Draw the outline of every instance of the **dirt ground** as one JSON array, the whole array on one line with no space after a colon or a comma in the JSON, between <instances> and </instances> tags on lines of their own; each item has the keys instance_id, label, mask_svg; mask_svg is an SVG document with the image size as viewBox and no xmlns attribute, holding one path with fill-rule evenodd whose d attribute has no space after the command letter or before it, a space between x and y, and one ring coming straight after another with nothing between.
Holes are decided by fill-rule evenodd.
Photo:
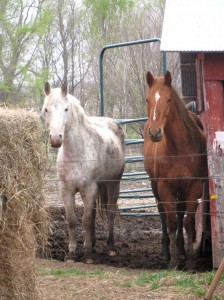
<instances>
[{"instance_id":1,"label":"dirt ground","mask_svg":"<svg viewBox=\"0 0 224 300\"><path fill-rule=\"evenodd\" d=\"M104 264L112 266L121 267L152 269L162 269L167 267L165 263L160 261L159 256L161 248L161 225L160 218L156 216L137 217L131 216L121 216L116 219L115 226L115 239L117 251L117 256L111 258L106 255L106 247L107 223L103 224L99 217L97 218L96 227L96 253L94 254L95 264ZM58 188L58 182L56 178L56 169L55 158L46 178L45 191L45 195L52 226L48 239L47 256L64 262L68 249L68 236L65 212L62 201L59 197ZM77 251L78 261L83 262L82 256L83 232L82 226L83 204L78 193L76 199L76 207L75 209L78 220L77 228L76 232L78 245ZM132 190L150 188L149 178L144 180L126 181L121 181L121 191L130 190L132 191L126 195L134 196ZM148 204L155 205L155 201L154 197L146 198L137 198L127 199L119 199L118 204L119 208L123 207L138 206ZM205 254L198 259L198 271L210 270L212 267L210 248ZM143 163L139 162L131 165L127 164L125 172L140 172L144 171ZM147 208L135 210L135 212L152 213L158 213L156 206L151 208ZM152 194L152 192L141 192L136 195ZM129 156L134 153L128 153ZM128 209L123 212L129 212Z\"/></svg>"},{"instance_id":2,"label":"dirt ground","mask_svg":"<svg viewBox=\"0 0 224 300\"><path fill-rule=\"evenodd\" d=\"M96 228L96 253L93 253L95 264L100 265L104 264L105 265L123 268L126 267L134 269L163 269L168 266L158 258L161 248L161 224L158 216L136 217L131 217L123 216L117 218L115 224L115 238L117 251L117 255L114 257L109 257L106 253L106 246L107 228L106 223L104 224L99 217L97 217ZM52 206L48 208L52 219L52 229L48 239L49 243L47 247L47 256L57 260L64 261L68 250L68 237L67 226L65 216L65 211L63 207L54 207ZM77 206L76 211L78 219L77 230L76 230L78 246L77 251L78 262L83 262L83 233L82 224L83 206ZM198 259L197 271L206 271L212 268L211 256L207 252L206 255L201 255Z\"/></svg>"}]
</instances>

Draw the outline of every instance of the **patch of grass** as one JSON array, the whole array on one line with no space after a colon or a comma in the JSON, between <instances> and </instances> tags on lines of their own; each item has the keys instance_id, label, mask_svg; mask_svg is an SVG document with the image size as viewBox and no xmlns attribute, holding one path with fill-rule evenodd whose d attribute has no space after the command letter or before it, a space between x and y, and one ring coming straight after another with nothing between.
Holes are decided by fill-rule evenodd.
<instances>
[{"instance_id":1,"label":"patch of grass","mask_svg":"<svg viewBox=\"0 0 224 300\"><path fill-rule=\"evenodd\" d=\"M140 286L146 286L144 285L150 284L150 287L153 289L157 289L161 286L164 279L165 278L169 276L169 271L161 271L152 273L146 272L148 271L144 271L139 274L139 275L136 279L136 284Z\"/></svg>"},{"instance_id":2,"label":"patch of grass","mask_svg":"<svg viewBox=\"0 0 224 300\"><path fill-rule=\"evenodd\" d=\"M99 283L105 280L114 286L120 288L130 288L130 293L135 286L143 287L147 286L152 290L157 290L158 292L162 292L170 290L176 294L197 296L202 297L205 295L215 275L216 271L192 274L180 271L160 270L162 271L149 271L147 270L139 272L135 274L127 272L121 272L117 271L116 273L109 271L104 271L98 268L84 269L80 267L75 268L65 267L60 268L42 267L37 268L37 272L39 276L52 276L56 278L77 277L83 278L86 277L87 281L89 277L99 279ZM220 291L224 285L224 273L219 284L219 293L216 291L213 296L213 300L220 300L224 299L223 295ZM100 299L104 299L104 295L102 295Z\"/></svg>"},{"instance_id":3,"label":"patch of grass","mask_svg":"<svg viewBox=\"0 0 224 300\"><path fill-rule=\"evenodd\" d=\"M76 268L64 268L60 269L60 268L55 269L45 268L39 268L37 271L38 274L42 276L48 276L65 277L72 276L77 277L86 276L97 277L101 277L99 278L106 276L106 273L99 269L97 269L97 268L90 271L80 270L82 269Z\"/></svg>"},{"instance_id":4,"label":"patch of grass","mask_svg":"<svg viewBox=\"0 0 224 300\"><path fill-rule=\"evenodd\" d=\"M203 278L198 274L187 274L180 272L182 273L177 274L176 278L175 279L175 285L176 285L178 290L179 290L183 293L188 294L193 292L195 295L199 295L200 296L205 295L206 291L205 290L204 278Z\"/></svg>"},{"instance_id":5,"label":"patch of grass","mask_svg":"<svg viewBox=\"0 0 224 300\"><path fill-rule=\"evenodd\" d=\"M122 281L114 281L113 283L115 286L129 288L133 287L133 282L130 280L126 280Z\"/></svg>"},{"instance_id":6,"label":"patch of grass","mask_svg":"<svg viewBox=\"0 0 224 300\"><path fill-rule=\"evenodd\" d=\"M160 289L166 286L173 286L176 291L183 294L193 294L199 296L204 296L215 275L215 271L208 272L204 273L190 274L185 272L177 271L160 271L152 273L147 271L142 271L136 279L135 283L140 286L149 285L151 289ZM220 284L224 282L224 274L220 280ZM220 300L224 297L215 296L217 297L213 299Z\"/></svg>"},{"instance_id":7,"label":"patch of grass","mask_svg":"<svg viewBox=\"0 0 224 300\"><path fill-rule=\"evenodd\" d=\"M215 273L215 271L210 271L212 272L200 273L194 274L180 273L180 275L176 277L175 281L177 286L186 290L191 290L193 289L195 294L200 295L204 295L207 288L211 283L214 277ZM224 282L224 275L220 281L220 282Z\"/></svg>"}]
</instances>

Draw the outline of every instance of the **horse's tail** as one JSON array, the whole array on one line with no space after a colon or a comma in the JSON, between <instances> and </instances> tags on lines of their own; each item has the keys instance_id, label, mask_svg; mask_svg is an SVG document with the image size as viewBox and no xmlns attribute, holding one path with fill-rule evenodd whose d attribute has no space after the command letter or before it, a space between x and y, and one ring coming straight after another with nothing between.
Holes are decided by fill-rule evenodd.
<instances>
[{"instance_id":1,"label":"horse's tail","mask_svg":"<svg viewBox=\"0 0 224 300\"><path fill-rule=\"evenodd\" d=\"M98 191L97 206L99 214L99 215L103 221L104 219L105 221L105 217L107 213L108 205L108 195L106 186L102 184L101 186L100 184Z\"/></svg>"},{"instance_id":2,"label":"horse's tail","mask_svg":"<svg viewBox=\"0 0 224 300\"><path fill-rule=\"evenodd\" d=\"M111 204L109 202L108 195L107 186L102 184L103 185L100 185L98 190L97 205L97 209L100 217L103 222L107 219L105 218L108 217L108 212L111 211L116 212L116 216L119 216L119 214L117 214L118 210L118 206L117 203Z\"/></svg>"}]
</instances>

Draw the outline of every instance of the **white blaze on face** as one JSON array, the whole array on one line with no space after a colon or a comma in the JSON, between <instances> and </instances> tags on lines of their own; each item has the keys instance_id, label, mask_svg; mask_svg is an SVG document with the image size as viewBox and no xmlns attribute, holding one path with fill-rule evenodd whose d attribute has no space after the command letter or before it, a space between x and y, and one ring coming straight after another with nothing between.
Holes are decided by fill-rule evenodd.
<instances>
[{"instance_id":1,"label":"white blaze on face","mask_svg":"<svg viewBox=\"0 0 224 300\"><path fill-rule=\"evenodd\" d=\"M154 109L153 120L156 120L156 110L157 104L160 98L160 95L158 91L157 91L155 95L155 101L156 101Z\"/></svg>"}]
</instances>

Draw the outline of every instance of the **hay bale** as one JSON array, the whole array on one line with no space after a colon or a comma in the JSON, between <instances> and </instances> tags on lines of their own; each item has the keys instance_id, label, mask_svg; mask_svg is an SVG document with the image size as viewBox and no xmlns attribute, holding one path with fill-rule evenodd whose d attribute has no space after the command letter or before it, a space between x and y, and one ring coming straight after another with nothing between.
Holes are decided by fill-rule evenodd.
<instances>
[{"instance_id":1,"label":"hay bale","mask_svg":"<svg viewBox=\"0 0 224 300\"><path fill-rule=\"evenodd\" d=\"M43 246L46 239L46 214L44 210L44 198L42 195L42 188L46 162L44 146L41 142L41 128L39 118L34 114L21 109L6 109L0 108L0 284L0 299L36 299L35 282L35 253L37 242L40 248Z\"/></svg>"}]
</instances>

